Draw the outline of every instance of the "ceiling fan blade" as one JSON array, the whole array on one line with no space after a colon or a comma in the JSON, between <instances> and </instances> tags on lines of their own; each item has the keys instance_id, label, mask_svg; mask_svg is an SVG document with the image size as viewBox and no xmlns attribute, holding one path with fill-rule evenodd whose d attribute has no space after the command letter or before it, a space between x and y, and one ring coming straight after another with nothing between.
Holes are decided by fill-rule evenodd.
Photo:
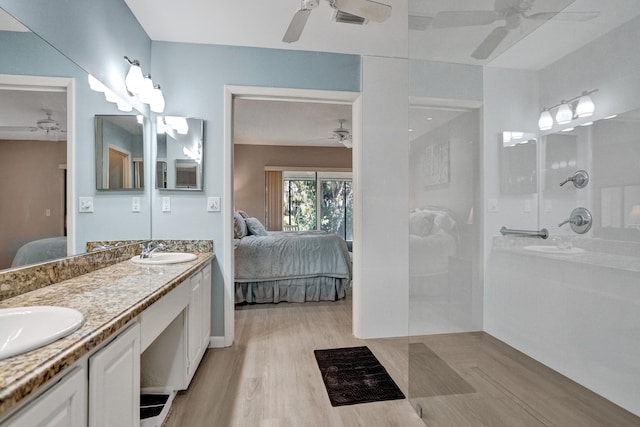
<instances>
[{"instance_id":1,"label":"ceiling fan blade","mask_svg":"<svg viewBox=\"0 0 640 427\"><path fill-rule=\"evenodd\" d=\"M529 15L523 15L525 18L530 19L547 20L552 19L564 21L586 21L597 18L601 14L598 12L542 12Z\"/></svg>"},{"instance_id":2,"label":"ceiling fan blade","mask_svg":"<svg viewBox=\"0 0 640 427\"><path fill-rule=\"evenodd\" d=\"M304 28L309 16L311 12L311 9L300 9L294 14L287 30L283 37L282 41L288 43L294 42L298 41Z\"/></svg>"},{"instance_id":3,"label":"ceiling fan blade","mask_svg":"<svg viewBox=\"0 0 640 427\"><path fill-rule=\"evenodd\" d=\"M392 8L390 5L384 4L369 0L332 0L331 3L333 7L341 11L373 21L378 22L382 22L389 18L391 14Z\"/></svg>"},{"instance_id":4,"label":"ceiling fan blade","mask_svg":"<svg viewBox=\"0 0 640 427\"><path fill-rule=\"evenodd\" d=\"M436 14L433 19L432 26L435 28L443 28L467 26L486 25L493 23L501 17L494 11L488 11L480 10L478 11L444 11Z\"/></svg>"},{"instance_id":5,"label":"ceiling fan blade","mask_svg":"<svg viewBox=\"0 0 640 427\"><path fill-rule=\"evenodd\" d=\"M502 26L494 29L483 41L476 49L471 56L477 59L487 59L504 39L510 31L506 27Z\"/></svg>"},{"instance_id":6,"label":"ceiling fan blade","mask_svg":"<svg viewBox=\"0 0 640 427\"><path fill-rule=\"evenodd\" d=\"M24 132L28 131L29 132L33 132L38 131L38 127L24 126L0 126L0 131L13 132Z\"/></svg>"}]
</instances>

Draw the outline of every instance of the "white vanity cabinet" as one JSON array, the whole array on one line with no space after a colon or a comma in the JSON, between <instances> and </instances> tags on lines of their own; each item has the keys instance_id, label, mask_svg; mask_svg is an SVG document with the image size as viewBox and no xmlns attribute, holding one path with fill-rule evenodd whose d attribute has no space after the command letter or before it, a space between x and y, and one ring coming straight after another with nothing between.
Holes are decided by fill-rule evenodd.
<instances>
[{"instance_id":1,"label":"white vanity cabinet","mask_svg":"<svg viewBox=\"0 0 640 427\"><path fill-rule=\"evenodd\" d=\"M139 425L140 397L140 325L136 322L105 347L98 351L89 358L89 427L111 426L127 427Z\"/></svg>"},{"instance_id":2,"label":"white vanity cabinet","mask_svg":"<svg viewBox=\"0 0 640 427\"><path fill-rule=\"evenodd\" d=\"M5 422L2 427L74 427L87 425L86 418L86 407L87 385L85 377L87 371L81 366L76 366L57 383Z\"/></svg>"},{"instance_id":3,"label":"white vanity cabinet","mask_svg":"<svg viewBox=\"0 0 640 427\"><path fill-rule=\"evenodd\" d=\"M190 282L191 295L190 302L188 309L188 356L187 379L187 385L189 384L209 344L211 311L210 309L211 305L210 300L211 296L211 267L209 265L202 270L191 277Z\"/></svg>"}]
</instances>

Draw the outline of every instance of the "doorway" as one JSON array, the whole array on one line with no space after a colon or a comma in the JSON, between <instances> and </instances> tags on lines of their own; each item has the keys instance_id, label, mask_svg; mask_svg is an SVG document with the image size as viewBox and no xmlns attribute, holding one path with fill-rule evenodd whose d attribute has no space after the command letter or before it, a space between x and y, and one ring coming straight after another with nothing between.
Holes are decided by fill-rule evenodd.
<instances>
[{"instance_id":1,"label":"doorway","mask_svg":"<svg viewBox=\"0 0 640 427\"><path fill-rule=\"evenodd\" d=\"M75 222L73 172L72 164L74 143L73 118L69 112L74 111L73 78L66 78L16 75L0 75L0 91L19 94L23 93L30 98L57 100L58 107L43 109L44 104L38 103L32 108L34 116L24 117L25 121L18 121L17 117L12 119L12 123L2 122L4 130L11 129L17 135L13 139L21 140L26 139L51 149L53 144L62 144L66 154L62 154L60 159L54 167L55 178L46 179L47 185L53 182L59 182L59 193L49 205L42 205L37 213L43 226L53 221L52 230L44 231L42 235L36 235L23 237L29 241L54 235L67 234L66 255L75 253L74 240ZM32 209L34 203L39 203L55 192L42 185L34 189L34 191L44 191L43 195L34 194L30 191L26 194L21 194L22 199L27 197ZM52 131L39 127L39 122L45 115L54 119L61 128ZM15 114L18 110L17 105L11 105L8 110ZM3 117L6 121L12 115L3 113ZM29 135L23 137L19 135L21 130ZM26 169L34 171L33 164ZM37 173L41 173L41 168L37 168ZM37 229L35 225L29 229Z\"/></svg>"},{"instance_id":2,"label":"doorway","mask_svg":"<svg viewBox=\"0 0 640 427\"><path fill-rule=\"evenodd\" d=\"M223 222L227 225L224 229L224 246L223 250L224 260L223 272L225 293L224 308L225 340L224 346L233 344L235 316L234 318L235 304L234 300L235 290L234 278L233 227L234 201L234 106L235 100L264 100L298 102L307 102L324 104L331 103L349 105L353 122L352 131L353 155L356 155L361 139L360 117L361 113L360 93L352 92L275 88L236 86L225 86L224 107L224 162L225 168L224 177L225 187L223 191ZM359 231L357 226L359 213L359 207L355 205L353 214L355 227L353 240L357 239ZM353 162L354 187L357 191L356 171L357 162ZM353 281L353 287L358 286L358 276L354 270Z\"/></svg>"}]
</instances>

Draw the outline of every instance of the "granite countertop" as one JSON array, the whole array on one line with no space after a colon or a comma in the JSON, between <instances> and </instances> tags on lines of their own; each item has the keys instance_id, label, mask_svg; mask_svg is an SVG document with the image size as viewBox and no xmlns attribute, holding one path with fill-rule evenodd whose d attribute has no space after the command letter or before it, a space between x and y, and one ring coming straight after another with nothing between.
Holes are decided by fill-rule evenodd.
<instances>
[{"instance_id":1,"label":"granite countertop","mask_svg":"<svg viewBox=\"0 0 640 427\"><path fill-rule=\"evenodd\" d=\"M541 258L552 260L600 267L636 273L640 273L640 258L630 250L627 254L606 252L604 248L582 244L574 246L584 250L583 252L577 253L558 254L539 252L526 249L528 245L541 246L556 246L550 242L546 242L517 239L494 238L493 251L511 253L526 256L532 258Z\"/></svg>"},{"instance_id":2,"label":"granite countertop","mask_svg":"<svg viewBox=\"0 0 640 427\"><path fill-rule=\"evenodd\" d=\"M0 308L27 306L55 305L77 309L84 315L85 322L78 330L66 337L32 351L0 361L0 417L4 416L22 400L36 391L59 373L70 366L136 317L149 306L176 287L214 257L213 253L199 253L194 261L176 264L142 266L126 261L115 264L90 273L1 301Z\"/></svg>"}]
</instances>

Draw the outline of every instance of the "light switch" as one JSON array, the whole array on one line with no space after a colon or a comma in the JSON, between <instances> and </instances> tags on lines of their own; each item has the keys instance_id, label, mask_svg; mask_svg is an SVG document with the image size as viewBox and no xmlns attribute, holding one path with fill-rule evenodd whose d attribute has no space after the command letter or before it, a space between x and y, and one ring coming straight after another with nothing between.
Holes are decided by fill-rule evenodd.
<instances>
[{"instance_id":1,"label":"light switch","mask_svg":"<svg viewBox=\"0 0 640 427\"><path fill-rule=\"evenodd\" d=\"M140 212L141 208L140 203L140 198L138 197L132 197L132 204L131 206L132 212Z\"/></svg>"},{"instance_id":2,"label":"light switch","mask_svg":"<svg viewBox=\"0 0 640 427\"><path fill-rule=\"evenodd\" d=\"M162 212L170 212L171 210L171 206L170 197L162 197Z\"/></svg>"},{"instance_id":3,"label":"light switch","mask_svg":"<svg viewBox=\"0 0 640 427\"><path fill-rule=\"evenodd\" d=\"M210 212L219 212L220 210L220 197L208 197L207 202L207 211Z\"/></svg>"},{"instance_id":4,"label":"light switch","mask_svg":"<svg viewBox=\"0 0 640 427\"><path fill-rule=\"evenodd\" d=\"M94 212L93 197L79 197L79 212L84 213L89 213Z\"/></svg>"},{"instance_id":5,"label":"light switch","mask_svg":"<svg viewBox=\"0 0 640 427\"><path fill-rule=\"evenodd\" d=\"M497 212L499 211L498 204L498 200L496 199L491 198L487 200L487 208L488 212Z\"/></svg>"}]
</instances>

